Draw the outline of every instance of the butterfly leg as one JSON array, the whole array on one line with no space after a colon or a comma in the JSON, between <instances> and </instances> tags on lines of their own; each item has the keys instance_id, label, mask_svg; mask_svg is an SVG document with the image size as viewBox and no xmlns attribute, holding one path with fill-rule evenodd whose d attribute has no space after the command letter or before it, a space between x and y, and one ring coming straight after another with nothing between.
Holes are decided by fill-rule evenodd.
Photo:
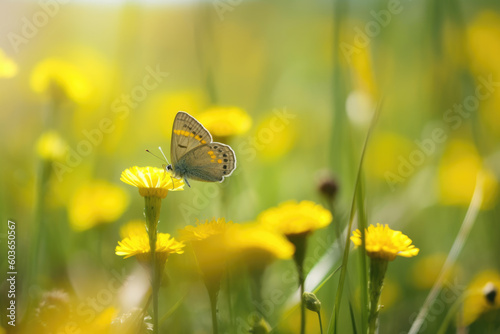
<instances>
[{"instance_id":1,"label":"butterfly leg","mask_svg":"<svg viewBox=\"0 0 500 334\"><path fill-rule=\"evenodd\" d=\"M189 183L187 178L184 178L184 182L189 186L187 187L191 187Z\"/></svg>"}]
</instances>

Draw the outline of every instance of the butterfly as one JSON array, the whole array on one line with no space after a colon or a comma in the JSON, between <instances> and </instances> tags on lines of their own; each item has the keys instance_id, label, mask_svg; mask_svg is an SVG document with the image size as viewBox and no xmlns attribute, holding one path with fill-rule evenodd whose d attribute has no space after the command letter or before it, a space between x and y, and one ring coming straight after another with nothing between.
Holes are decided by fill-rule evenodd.
<instances>
[{"instance_id":1,"label":"butterfly","mask_svg":"<svg viewBox=\"0 0 500 334\"><path fill-rule=\"evenodd\" d=\"M230 176L236 167L236 157L234 152L230 146L216 142L212 142L212 137L209 131L198 121L186 112L179 111L174 118L171 141L171 163L165 168L173 172L174 177L184 179L185 183L190 187L188 179L207 182L222 182L226 176Z\"/></svg>"}]
</instances>

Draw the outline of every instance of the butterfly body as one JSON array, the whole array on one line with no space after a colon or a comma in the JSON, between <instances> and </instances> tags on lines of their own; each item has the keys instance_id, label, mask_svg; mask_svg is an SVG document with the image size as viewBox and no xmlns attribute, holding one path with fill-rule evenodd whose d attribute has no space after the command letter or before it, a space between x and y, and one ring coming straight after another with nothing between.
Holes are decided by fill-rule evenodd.
<instances>
[{"instance_id":1,"label":"butterfly body","mask_svg":"<svg viewBox=\"0 0 500 334\"><path fill-rule=\"evenodd\" d=\"M172 170L175 177L184 179L189 186L188 179L207 182L221 182L235 170L236 166L236 159L234 151L227 145L221 143L213 142L211 134L195 118L184 112L180 111L176 115L173 126L171 145L171 154L172 164L166 168Z\"/></svg>"}]
</instances>

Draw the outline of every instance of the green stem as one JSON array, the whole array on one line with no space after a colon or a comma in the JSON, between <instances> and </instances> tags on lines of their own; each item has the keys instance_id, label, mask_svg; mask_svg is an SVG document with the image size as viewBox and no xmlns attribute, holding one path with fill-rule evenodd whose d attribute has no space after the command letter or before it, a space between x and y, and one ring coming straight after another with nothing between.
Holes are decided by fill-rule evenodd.
<instances>
[{"instance_id":1,"label":"green stem","mask_svg":"<svg viewBox=\"0 0 500 334\"><path fill-rule=\"evenodd\" d=\"M320 312L319 311L317 312L318 316L319 323L320 329L320 333L323 334L323 332L322 321Z\"/></svg>"},{"instance_id":2,"label":"green stem","mask_svg":"<svg viewBox=\"0 0 500 334\"><path fill-rule=\"evenodd\" d=\"M297 269L298 277L298 281L300 289L301 311L301 326L300 333L303 334L305 333L306 318L305 311L306 306L304 296L305 284L305 275L303 265L306 253L307 243L307 234L301 234L297 235L292 235L287 237L295 246L296 250L294 255L294 259Z\"/></svg>"},{"instance_id":3,"label":"green stem","mask_svg":"<svg viewBox=\"0 0 500 334\"><path fill-rule=\"evenodd\" d=\"M212 322L213 334L218 334L218 328L217 309L218 289L214 289L210 288L208 290L210 301L211 308Z\"/></svg>"},{"instance_id":4,"label":"green stem","mask_svg":"<svg viewBox=\"0 0 500 334\"><path fill-rule=\"evenodd\" d=\"M151 271L152 289L153 311L153 333L158 334L159 330L158 325L159 325L158 298L159 293L161 272L157 269L156 247L157 237L157 226L158 224L161 206L161 197L145 196L145 210L146 222L148 231L151 256Z\"/></svg>"},{"instance_id":5,"label":"green stem","mask_svg":"<svg viewBox=\"0 0 500 334\"><path fill-rule=\"evenodd\" d=\"M368 334L376 334L378 325L377 323L379 312L379 303L386 271L388 266L388 260L382 259L372 258L370 262L370 277L369 286L370 302L369 306L368 327Z\"/></svg>"},{"instance_id":6,"label":"green stem","mask_svg":"<svg viewBox=\"0 0 500 334\"><path fill-rule=\"evenodd\" d=\"M306 311L305 313L306 307L304 297L304 285L305 279L302 266L298 270L300 288L301 304L301 328L300 332L301 334L305 334L306 313Z\"/></svg>"}]
</instances>

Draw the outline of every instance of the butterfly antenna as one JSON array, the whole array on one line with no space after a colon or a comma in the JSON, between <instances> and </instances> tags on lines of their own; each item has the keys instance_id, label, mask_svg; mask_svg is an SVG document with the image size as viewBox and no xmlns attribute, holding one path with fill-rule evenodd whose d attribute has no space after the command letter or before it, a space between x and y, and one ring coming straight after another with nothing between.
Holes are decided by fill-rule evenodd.
<instances>
[{"instance_id":1,"label":"butterfly antenna","mask_svg":"<svg viewBox=\"0 0 500 334\"><path fill-rule=\"evenodd\" d=\"M160 151L165 159L165 161L168 163L166 164L170 164L168 160L161 147L158 147Z\"/></svg>"},{"instance_id":2,"label":"butterfly antenna","mask_svg":"<svg viewBox=\"0 0 500 334\"><path fill-rule=\"evenodd\" d=\"M150 154L159 159L163 161L164 161L162 158L156 155L150 151L151 150L146 149L146 152L150 153Z\"/></svg>"}]
</instances>

